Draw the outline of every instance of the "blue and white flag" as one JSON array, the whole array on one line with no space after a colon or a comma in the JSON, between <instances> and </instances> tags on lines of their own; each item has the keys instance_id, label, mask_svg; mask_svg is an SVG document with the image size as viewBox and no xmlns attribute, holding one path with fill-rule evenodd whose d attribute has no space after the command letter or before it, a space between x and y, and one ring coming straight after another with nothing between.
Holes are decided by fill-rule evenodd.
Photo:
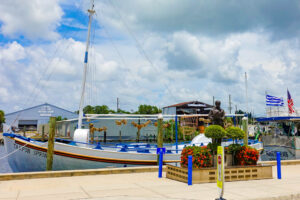
<instances>
[{"instance_id":1,"label":"blue and white flag","mask_svg":"<svg viewBox=\"0 0 300 200\"><path fill-rule=\"evenodd\" d=\"M281 98L269 95L266 95L266 106L284 106L284 102L282 96Z\"/></svg>"}]
</instances>

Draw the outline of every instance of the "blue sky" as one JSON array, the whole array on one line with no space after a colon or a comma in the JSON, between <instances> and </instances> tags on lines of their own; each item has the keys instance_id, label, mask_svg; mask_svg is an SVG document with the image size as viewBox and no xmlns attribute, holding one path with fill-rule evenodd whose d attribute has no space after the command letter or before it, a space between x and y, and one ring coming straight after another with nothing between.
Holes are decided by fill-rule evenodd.
<instances>
[{"instance_id":1,"label":"blue sky","mask_svg":"<svg viewBox=\"0 0 300 200\"><path fill-rule=\"evenodd\" d=\"M208 1L176 0L153 1L149 0L95 0L96 15L94 16L91 37L90 60L85 104L100 105L105 104L114 109L119 96L121 109L136 110L139 104L149 104L161 107L185 101L196 100L211 103L213 97L222 101L222 107L228 112L228 94L232 96L233 106L246 110L244 72L248 73L249 109L258 115L265 115L265 92L286 99L286 90L288 86L297 108L300 100L300 93L298 89L300 70L299 65L300 61L299 57L300 5L299 0L290 2L266 0L243 1L233 0L222 2L215 0ZM46 102L74 111L78 109L88 19L87 10L89 6L89 0L58 0L48 1L34 0L28 1L12 0L0 2L0 76L0 108L7 113Z\"/></svg>"}]
</instances>

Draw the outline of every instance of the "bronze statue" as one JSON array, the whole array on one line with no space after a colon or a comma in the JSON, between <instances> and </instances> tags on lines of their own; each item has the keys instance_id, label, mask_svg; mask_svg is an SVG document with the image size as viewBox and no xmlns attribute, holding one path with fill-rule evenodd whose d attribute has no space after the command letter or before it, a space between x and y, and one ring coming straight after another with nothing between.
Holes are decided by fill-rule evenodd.
<instances>
[{"instance_id":1,"label":"bronze statue","mask_svg":"<svg viewBox=\"0 0 300 200\"><path fill-rule=\"evenodd\" d=\"M215 108L214 106L212 110L210 110L208 117L211 121L213 125L219 125L223 127L224 127L224 124L225 114L224 110L220 108L221 103L220 101L216 101L215 104Z\"/></svg>"}]
</instances>

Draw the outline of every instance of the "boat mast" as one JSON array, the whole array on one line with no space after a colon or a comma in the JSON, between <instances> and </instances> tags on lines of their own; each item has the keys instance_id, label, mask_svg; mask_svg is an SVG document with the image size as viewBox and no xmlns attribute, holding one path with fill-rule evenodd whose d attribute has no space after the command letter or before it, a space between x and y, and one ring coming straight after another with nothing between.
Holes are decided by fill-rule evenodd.
<instances>
[{"instance_id":1,"label":"boat mast","mask_svg":"<svg viewBox=\"0 0 300 200\"><path fill-rule=\"evenodd\" d=\"M84 62L84 70L82 84L81 91L81 95L79 109L78 127L78 129L81 129L82 125L83 111L83 106L84 100L85 88L87 72L88 56L89 43L90 37L90 31L91 27L92 17L95 12L94 7L94 0L91 0L91 1L90 9L88 9L89 15L89 17L88 32L86 44L86 48Z\"/></svg>"}]
</instances>

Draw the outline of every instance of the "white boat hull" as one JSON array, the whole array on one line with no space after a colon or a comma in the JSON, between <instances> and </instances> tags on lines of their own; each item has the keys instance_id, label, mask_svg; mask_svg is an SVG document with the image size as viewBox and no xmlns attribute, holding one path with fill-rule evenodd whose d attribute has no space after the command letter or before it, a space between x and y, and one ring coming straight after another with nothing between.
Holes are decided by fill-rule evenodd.
<instances>
[{"instance_id":1,"label":"white boat hull","mask_svg":"<svg viewBox=\"0 0 300 200\"><path fill-rule=\"evenodd\" d=\"M53 170L91 169L112 167L141 166L157 165L157 158L156 149L147 148L151 151L147 153L138 153L135 148L125 152L120 152L120 147L105 147L104 150L94 149L89 145L85 144L79 144L75 146L68 144L55 142L54 151ZM36 141L25 141L29 138L24 138L11 134L6 134L9 136L3 136L6 150L8 157L8 161L11 167L14 172L41 171L45 171L46 167L47 153L47 147L48 143L44 143ZM181 152L184 147L183 145L179 145L178 151L171 147L174 153L168 153L164 154L164 163L180 163ZM262 149L262 142L250 145L259 150Z\"/></svg>"},{"instance_id":2,"label":"white boat hull","mask_svg":"<svg viewBox=\"0 0 300 200\"><path fill-rule=\"evenodd\" d=\"M157 156L155 152L147 153L121 152L110 150L101 150L75 146L59 143L55 143L55 146L53 162L53 170L89 169L112 167L140 166L151 165L157 165ZM8 155L8 161L11 167L14 172L39 171L45 171L46 167L47 153L47 143L29 142L18 138L8 137L4 137L5 147ZM164 154L164 163L172 163L180 161L180 154Z\"/></svg>"}]
</instances>

